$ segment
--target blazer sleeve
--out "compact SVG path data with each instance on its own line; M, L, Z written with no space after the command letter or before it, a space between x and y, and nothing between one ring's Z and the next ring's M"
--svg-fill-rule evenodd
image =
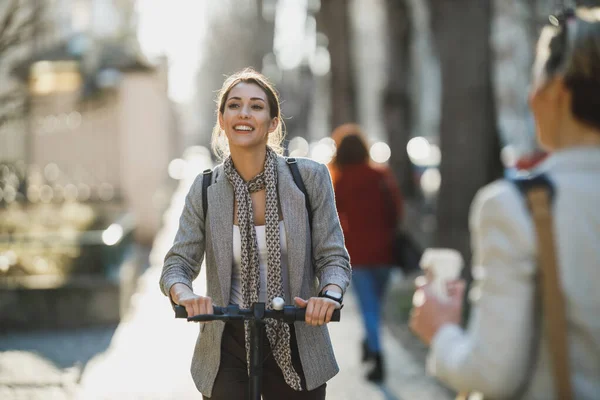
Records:
M172 246L165 256L162 272L160 279L160 287L163 294L170 297L170 288L177 283L182 283L188 286L192 289L192 283L199 274L201 265L204 257L205 245L205 224L202 203L202 185L203 175L201 174L196 177L185 199L184 207L180 217L178 229Z
M522 196L510 182L498 181L481 190L476 196L471 208L470 225L472 238L474 286L469 295L472 306L467 331L455 325L446 325L440 329L433 339L427 362L428 371L457 391L477 391L483 393L484 397L499 398L509 398L519 387L525 377L528 366L534 323L535 267L533 227Z
M315 163L316 168L311 168L312 175L305 180L311 203L313 217L312 226L312 248L315 274L319 281L319 293L326 285L333 284L338 286L345 292L351 280L351 271L349 255L344 244L344 239L336 207L331 177L328 168L323 164Z

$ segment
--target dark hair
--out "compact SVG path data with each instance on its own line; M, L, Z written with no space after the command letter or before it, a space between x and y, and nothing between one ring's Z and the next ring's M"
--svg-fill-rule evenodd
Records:
M225 105L231 90L239 83L250 83L255 84L263 90L267 98L271 118L278 118L279 122L275 131L269 134L268 145L275 151L280 154L283 152L281 145L283 138L283 131L282 127L283 121L281 117L280 103L278 94L274 87L264 75L248 67L228 77L224 82L217 96L217 114L223 114ZM224 135L221 134L221 129L218 119L213 129L211 144L214 153L221 158L227 157L229 150L228 143Z
M544 67L546 74L550 77L563 73L565 84L572 94L571 111L576 118L600 130L600 20L594 16L592 10L582 9L572 10L568 9L550 18L555 33L548 44L549 56Z
M369 159L369 154L367 145L362 137L357 134L347 134L341 141L338 147L334 162L338 167L342 167L348 165L367 163Z

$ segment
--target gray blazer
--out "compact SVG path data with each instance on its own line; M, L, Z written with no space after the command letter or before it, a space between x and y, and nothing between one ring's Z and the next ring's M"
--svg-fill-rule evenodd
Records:
M278 194L287 238L289 287L286 303L290 304L295 296L306 299L317 295L322 288L329 284L336 284L345 291L351 279L351 268L335 205L333 189L329 172L324 165L308 159L298 158L298 165L311 202L313 217L312 241L303 194L296 185L284 158L278 156ZM168 296L172 284L182 283L192 287L192 282L198 275L206 253L207 296L211 297L214 305L225 306L229 304L233 253L232 247L234 191L223 171L223 165L218 165L213 172L213 182L207 192L208 202L207 221L204 220L202 202L202 173L197 177L188 193L173 246L166 255L160 281L161 291ZM339 371L326 326L314 327L296 321L295 326L299 352L308 390L312 390L329 380ZM201 325L192 361L191 371L194 382L201 393L210 396L219 367L221 340L224 328L224 322L218 321Z

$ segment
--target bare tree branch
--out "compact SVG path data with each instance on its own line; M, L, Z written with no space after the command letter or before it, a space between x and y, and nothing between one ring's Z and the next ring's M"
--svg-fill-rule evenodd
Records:
M7 50L16 46L27 42L28 38L20 32L21 33L16 33L6 37L7 38L0 39L0 54L4 54Z
M7 12L5 16L0 24L0 40L2 40L6 34L11 28L14 20L18 11L18 0L14 0L9 7Z
M46 30L46 25L40 18L45 8L42 1L29 0L25 2L18 0L11 0L0 10L0 60L8 59L7 54L10 50L23 47L26 43L34 38L34 34L43 34ZM7 85L3 84L0 96L0 127L12 121L23 119L27 111L26 105L27 101L27 86L23 84L17 85L9 89ZM16 59L10 62L17 62Z
M10 103L21 99L24 97L23 88L21 87L17 87L0 95L0 108Z
M0 54L4 54L8 50L21 44L31 39L34 31L32 28L36 27L39 34L43 34L47 25L41 21L39 17L42 14L44 7L40 2L31 2L31 9L25 14L19 15L18 0L13 0L7 11L5 16L0 24Z

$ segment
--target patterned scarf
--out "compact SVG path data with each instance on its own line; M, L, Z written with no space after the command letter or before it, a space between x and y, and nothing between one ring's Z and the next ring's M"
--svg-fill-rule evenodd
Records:
M266 207L265 211L266 229L266 238L268 254L267 293L267 308L271 309L271 303L274 297L283 297L283 284L282 280L277 189L277 155L267 146L264 170L248 182L244 181L235 169L231 156L224 161L224 170L227 177L234 189L235 197L238 208L238 221L241 239L242 298L244 303L241 307L248 308L259 300L260 278L258 248L250 193L266 189ZM284 376L286 383L295 390L301 391L301 381L292 364L290 341L290 326L282 321L266 319L266 332L275 359ZM250 329L249 322L245 321L245 343L248 365L250 365L250 346L249 335Z

